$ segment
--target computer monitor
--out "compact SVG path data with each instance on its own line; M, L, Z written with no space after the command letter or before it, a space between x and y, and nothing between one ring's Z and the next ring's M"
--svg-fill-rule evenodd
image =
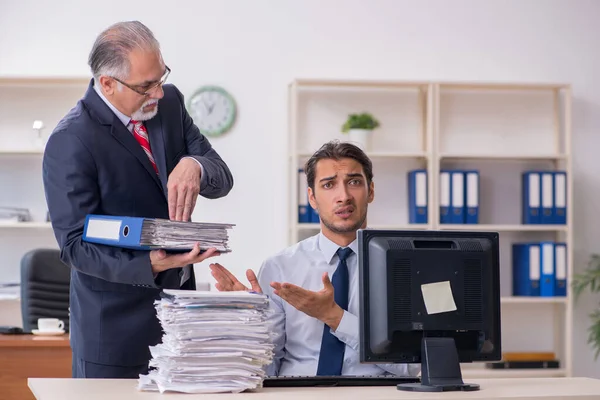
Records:
M478 390L480 386L463 382L459 362L496 361L501 359L501 345L498 232L358 230L360 290L360 362L365 363L421 363L421 383L398 384L398 390L425 391Z

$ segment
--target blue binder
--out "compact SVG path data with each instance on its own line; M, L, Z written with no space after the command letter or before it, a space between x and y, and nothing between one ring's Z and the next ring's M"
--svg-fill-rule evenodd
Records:
M409 219L409 223L414 224L426 224L428 217L428 201L427 178L427 171L424 169L420 169L416 170L408 171L408 189Z
M446 170L442 170L440 173L440 182L439 186L440 198L440 223L445 224L452 223L451 218L450 210L451 200L451 171Z
M479 206L480 200L479 191L479 171L464 171L465 176L464 180L465 184L465 224L479 224Z
M553 224L554 222L554 185L554 173L550 171L541 172L541 207L540 224Z
M567 260L566 243L555 243L555 251L554 255L555 259L555 269L554 267L555 275L555 296L566 296L567 284Z
M456 170L451 173L451 203L450 207L451 221L452 224L464 224L465 220L465 176L463 171Z
M308 185L306 179L303 169L298 169L298 223L311 223L311 216L310 212L311 208L308 202L308 198L307 189Z
M541 186L541 177L538 171L527 171L522 174L522 224L540 224Z
M541 257L540 250L540 245L536 243L516 243L512 245L512 264L513 296L540 296Z
M567 214L566 208L567 204L567 181L566 172L562 171L554 171L554 197L553 220L553 224L566 224Z
M84 225L83 240L92 243L103 244L133 249L149 250L149 247L139 245L140 241L143 223L146 218L138 217L125 217L88 214Z
M553 297L555 293L555 247L553 242L540 242L541 252L541 266L540 289L540 296L545 297Z

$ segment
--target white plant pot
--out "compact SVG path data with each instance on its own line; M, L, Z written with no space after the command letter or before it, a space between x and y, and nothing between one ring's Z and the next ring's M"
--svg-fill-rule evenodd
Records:
M372 130L364 129L349 129L348 134L349 139L348 141L356 145L366 152L370 151Z

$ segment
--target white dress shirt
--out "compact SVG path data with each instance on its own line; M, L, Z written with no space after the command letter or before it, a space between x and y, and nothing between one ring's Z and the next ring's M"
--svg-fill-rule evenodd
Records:
M338 263L337 251L340 247L320 233L285 249L265 261L258 274L258 280L264 293L269 296L273 314L269 317L274 334L275 351L273 363L267 367L267 374L273 376L316 376L324 323L300 311L273 293L270 282L291 283L312 291L318 291L323 288L322 277L323 272L328 272L330 280L337 267ZM342 371L342 375L374 375L394 374L400 376L416 376L420 371L420 364L361 364L359 360L359 278L357 253L358 244L356 239L348 246L354 251L346 260L349 272L349 296L348 311L345 311L337 330L331 333L346 344Z
M133 135L133 125L131 122L131 117L127 116L120 111L104 96L102 92L97 85L94 85L94 89L98 95L103 101L113 112L117 117L125 126ZM191 275L190 267L186 266L182 268L183 275L182 273L180 282L182 286L190 277ZM204 175L204 169L202 165L199 161L192 157L187 156L181 158L190 158L196 161L199 165L201 169L201 180L200 185L202 186L204 180L206 179Z

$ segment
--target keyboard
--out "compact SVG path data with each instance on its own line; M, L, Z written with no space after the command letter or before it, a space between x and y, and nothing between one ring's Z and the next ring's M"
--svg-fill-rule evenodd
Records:
M420 378L415 377L389 376L383 376L286 376L268 377L263 380L263 387L314 387L323 386L327 387L336 386L395 386L401 383L420 383Z

